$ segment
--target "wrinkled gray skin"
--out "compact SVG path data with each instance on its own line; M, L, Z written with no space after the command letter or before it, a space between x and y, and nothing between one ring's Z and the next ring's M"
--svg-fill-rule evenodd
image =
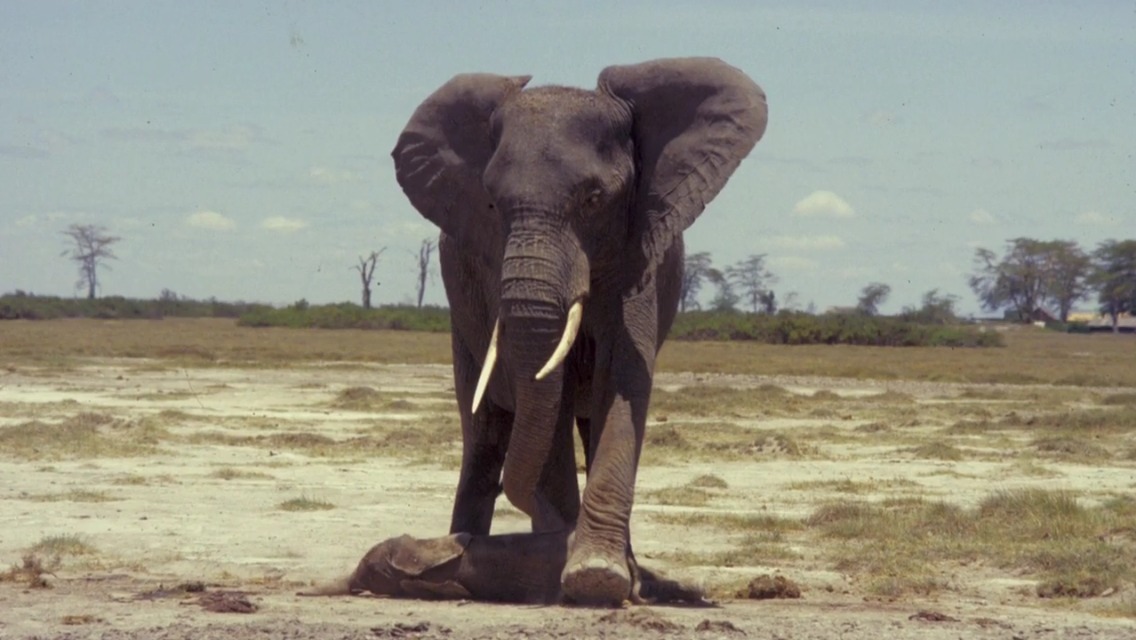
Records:
M567 556L568 532L539 534L516 534L492 536L476 536L464 533L429 539L418 539L405 535L383 541L369 550L352 573L343 578L297 595L314 596L355 595L365 593L398 598L436 599L458 599L537 604L553 604L561 601L561 573ZM700 590L662 577L641 568L632 598L640 602L709 605Z
M450 533L488 534L498 492L530 517L534 532L574 530L561 581L567 600L614 605L631 596L634 572L628 526L656 356L678 306L683 258L682 233L717 194L766 129L765 94L744 73L714 58L662 59L603 70L595 90L549 86L524 90L529 76L457 75L426 99L414 113L392 152L399 183L415 208L440 228L440 263L451 310L455 385L463 432L463 456ZM568 310L576 302L583 302L582 326L565 361L541 380L534 379L564 334ZM474 391L498 320L498 354L485 397L473 412ZM581 502L572 442L574 420L586 451L587 483Z

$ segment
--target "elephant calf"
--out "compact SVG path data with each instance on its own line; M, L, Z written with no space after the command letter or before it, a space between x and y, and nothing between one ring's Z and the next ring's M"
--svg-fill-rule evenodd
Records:
M437 538L419 539L404 535L383 541L370 549L350 575L298 595L315 596L354 595L366 592L381 596L422 599L456 599L537 604L554 604L562 601L561 574L567 557L568 533L559 532L489 535L453 534ZM642 567L637 567L636 600L642 603L669 603L708 604L700 590L660 576Z

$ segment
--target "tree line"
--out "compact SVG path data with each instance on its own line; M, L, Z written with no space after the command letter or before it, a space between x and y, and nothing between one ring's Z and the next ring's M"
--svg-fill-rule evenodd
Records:
M1021 237L1008 240L1003 256L983 247L975 250L974 271L966 280L985 311L1001 311L1020 322L1029 322L1048 307L1060 322L1066 323L1075 305L1095 295L1098 312L1109 317L1116 332L1121 315L1136 314L1136 240L1105 240L1090 252L1070 240L1043 240ZM707 310L718 312L745 312L773 315L780 310L798 311L798 293L790 291L779 301L773 289L780 279L766 267L766 254L754 254L722 268L714 266L710 252L704 251L685 255L679 312L701 311L700 295L707 286L715 289ZM107 261L117 259L111 247L122 239L101 226L72 224L63 233L69 246L61 255L76 263L80 275L75 288L86 290L87 300L95 300L99 284L99 268L109 268ZM957 320L955 308L959 297L933 289L925 293L919 306L905 307L899 315L905 320L942 325ZM889 284L872 281L861 290L855 305L834 311L874 317L891 292ZM371 309L375 270L386 247L361 255L351 268L360 274L362 308ZM416 256L416 308L422 308L427 283L432 280L431 261L438 243L430 237L422 241ZM804 313L817 313L810 302Z
M1098 312L1110 318L1114 332L1122 315L1136 313L1136 240L1105 240L1090 253L1071 240L1042 241L1030 238L1018 237L1007 241L1005 252L1000 256L987 248L977 248L974 256L975 270L967 281L986 311L1004 310L1019 321L1028 322L1048 307L1062 323L1068 322L1069 314L1079 302L1095 297Z

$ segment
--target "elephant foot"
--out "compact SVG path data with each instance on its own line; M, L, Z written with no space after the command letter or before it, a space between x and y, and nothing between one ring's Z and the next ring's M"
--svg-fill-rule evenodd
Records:
M632 579L624 560L616 562L597 556L592 556L570 563L565 569L562 575L562 587L565 600L570 603L594 606L617 606L632 598Z

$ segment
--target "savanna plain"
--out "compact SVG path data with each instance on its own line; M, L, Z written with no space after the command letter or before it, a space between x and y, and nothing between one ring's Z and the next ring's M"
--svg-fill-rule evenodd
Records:
M373 543L403 533L426 538L445 534L461 450L446 334L246 328L224 319L9 321L0 325L0 638L437 638L684 637L711 638L1136 638L1136 338L1122 335L1068 335L1031 328L1007 328L1004 347L979 349L776 346L747 343L670 342L661 354L637 488L631 536L640 563L704 587L716 608L634 606L616 610L396 600L371 597L301 598L294 592L347 572ZM527 530L528 520L501 499L494 524L497 533Z

